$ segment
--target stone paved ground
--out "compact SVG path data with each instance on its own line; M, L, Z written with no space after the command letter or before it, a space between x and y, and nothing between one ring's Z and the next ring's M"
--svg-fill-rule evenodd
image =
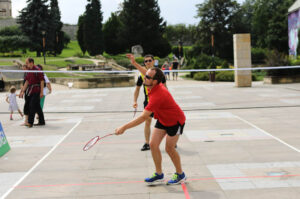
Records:
M120 125L132 119L133 114L131 106L134 88L93 89L89 90L68 89L62 86L54 85L54 92L46 98L45 111L47 126L28 129L20 125L22 121L18 115L14 115L14 120L10 121L7 112L8 106L5 102L5 94L0 92L0 120L12 149L4 156L0 158L0 197L11 199L36 198L92 198L125 199L129 198L144 199L176 198L227 199L299 199L300 191L300 121L300 84L274 85L265 85L260 82L254 83L252 88L235 88L233 83L213 83L182 80L178 81L168 81L169 89L186 114L187 120L185 130L178 144L178 150L181 155L184 170L188 177L187 185L169 186L165 185L150 187L143 184L143 178L153 174L154 168L150 152L141 152L140 149L143 144L143 125L127 131L123 136L114 136L107 138L86 153L81 150L85 142L95 135L104 135L111 132ZM170 160L164 151L164 144L162 144L163 166L167 179L171 177L174 169ZM142 111L143 97L139 97L139 111ZM24 103L19 99L20 106Z

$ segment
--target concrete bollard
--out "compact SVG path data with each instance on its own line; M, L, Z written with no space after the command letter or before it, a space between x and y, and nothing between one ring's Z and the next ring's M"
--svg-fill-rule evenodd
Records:
M246 68L250 68L252 67L251 56L251 43L250 34L234 34L233 38L234 40L234 65L235 69ZM251 70L236 70L235 73L235 83L236 87L251 87L252 85L252 74Z

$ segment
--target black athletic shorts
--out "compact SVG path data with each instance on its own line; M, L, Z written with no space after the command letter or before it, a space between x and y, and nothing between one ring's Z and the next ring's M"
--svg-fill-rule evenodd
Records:
M166 130L166 131L169 136L182 135L183 133L183 131L185 124L182 125L179 123L173 126L167 127L160 123L158 119L155 125L155 128L162 129Z

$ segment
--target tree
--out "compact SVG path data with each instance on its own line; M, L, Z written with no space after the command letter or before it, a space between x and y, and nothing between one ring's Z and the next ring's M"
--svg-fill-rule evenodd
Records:
M112 13L110 17L106 23L104 24L103 31L105 51L110 54L118 54L122 52L124 48L122 44L122 41L120 33L122 29L122 24L120 20L118 15L116 13Z
M63 24L61 21L61 14L59 9L58 2L57 0L51 0L50 7L50 20L48 37L49 41L47 42L48 44L48 49L53 52L54 55L59 54L61 53L64 47L64 34L62 31Z
M238 33L243 33L245 30L238 27L242 27L242 25L238 23L237 17L240 17L240 7L238 3L234 0L207 0L203 3L197 5L198 9L198 13L197 17L201 18L198 26L199 32L197 44L199 46L198 49L201 49L202 53L212 54L211 40L211 36L214 35L214 53L219 57L231 60L233 57L233 34ZM211 28L215 28L212 32Z
M294 1L292 0L287 0L283 1L279 0L257 0L254 6L254 10L253 17L252 21L253 31L257 36L257 40L256 45L262 48L268 48L272 50L278 50L276 51L287 53L288 51L288 36L287 32L288 26L287 20L288 22L288 9Z
M177 24L175 25L168 25L165 30L165 32L164 34L168 41L173 45L178 45L179 40L183 42L184 45L192 45L196 42L197 36L196 38L197 32L197 27L194 25L188 25L188 26L184 24Z
M27 48L29 48L29 44L30 44L29 38L23 35L22 32L19 27L15 26L10 26L12 27L7 27L3 29L0 30L0 52L5 53L14 51L19 50L26 51Z
M243 25L245 29L245 32L251 33L251 43L254 45L256 43L257 37L254 33L252 26L252 20L254 12L254 7L256 0L245 0L241 7L241 17L240 17L235 20L240 20Z
M87 50L89 54L93 56L98 54L102 54L104 50L103 36L102 27L102 21L103 19L101 9L101 5L99 0L88 0L88 6L87 4L83 22L84 24L84 29L83 27L84 32L83 36L85 45L86 45L86 50Z
M20 24L20 27L23 33L29 38L31 42L30 46L30 50L35 51L36 51L38 57L39 56L40 56L43 49L42 31L50 32L49 31L49 18L48 7L46 4L47 0L27 0L27 7L26 7L20 11L20 14L17 19L17 23Z
M85 15L81 15L80 17L79 15L78 22L77 38L77 40L79 45L81 49L84 55L86 53L87 49L84 38L84 27L85 29L84 25Z
M123 3L123 9L120 15L121 22L123 23L122 38L127 39L124 42L127 51L130 51L131 47L135 45L141 45L143 48L145 54L153 54L162 57L167 55L171 50L170 45L163 35L166 25L166 23L160 15L160 9L157 0L142 0L144 1L136 0L125 0Z

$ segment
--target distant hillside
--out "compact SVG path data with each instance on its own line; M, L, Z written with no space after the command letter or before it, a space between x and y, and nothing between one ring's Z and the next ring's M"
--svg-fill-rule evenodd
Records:
M76 40L77 25L64 24L62 30L68 34L71 38L71 40ZM1 29L5 27L14 26L19 25L16 23L16 19L12 18L8 18L2 19L0 17L0 29Z

